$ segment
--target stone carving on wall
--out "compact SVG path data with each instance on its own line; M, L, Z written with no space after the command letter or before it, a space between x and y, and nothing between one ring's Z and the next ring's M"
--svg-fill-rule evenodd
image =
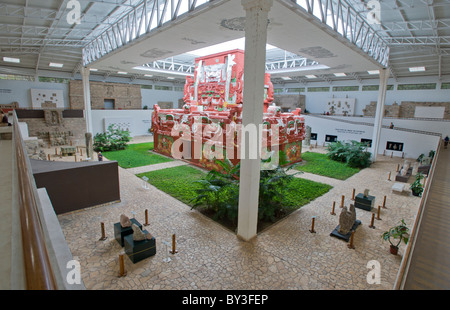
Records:
M332 115L337 115L352 116L354 115L355 103L356 99L354 98L333 98L328 101L327 105L329 114Z
M44 116L46 125L50 126L57 125L61 125L63 122L63 116L62 114L63 110L61 109L44 109Z

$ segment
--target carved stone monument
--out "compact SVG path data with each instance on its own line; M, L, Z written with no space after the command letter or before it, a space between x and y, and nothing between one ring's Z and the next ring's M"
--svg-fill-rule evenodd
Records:
M306 128L305 131L306 135L305 136L305 140L303 142L305 146L309 146L310 145L311 135L311 127L309 126L304 127Z
M343 207L341 213L339 217L339 227L338 232L343 235L345 235L350 232L350 231L354 224L356 219L356 215L355 208L353 204L351 204L349 209L348 211L346 206Z
M352 231L356 230L356 229L362 222L356 219L356 212L354 204L350 204L349 210L345 205L342 209L341 213L339 217L339 225L332 231L330 235L344 240L349 241Z
M86 133L85 134L86 147L87 159L89 160L93 160L93 148L92 133L88 132Z

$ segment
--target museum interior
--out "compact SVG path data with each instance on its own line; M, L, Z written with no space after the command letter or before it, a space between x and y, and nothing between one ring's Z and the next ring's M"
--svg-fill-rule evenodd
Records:
M245 303L265 303L270 290L450 290L449 174L450 96L450 2L446 0L0 0L0 155L0 290L144 290L167 291L240 290L265 291L262 299L245 299ZM200 299L185 294L172 300L178 304L228 304L230 300Z

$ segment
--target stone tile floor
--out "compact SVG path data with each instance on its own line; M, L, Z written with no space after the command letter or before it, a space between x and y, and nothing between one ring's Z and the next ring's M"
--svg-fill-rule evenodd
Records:
M421 198L409 195L400 195L390 191L394 181L386 180L390 170L394 179L396 167L403 159L380 156L375 164L343 182L331 179L333 189L262 232L252 241L246 242L237 238L235 234L172 197L150 185L144 190L142 181L129 170L119 168L121 202L87 209L58 216L67 241L74 257L80 261L82 278L86 288L91 290L140 289L168 290L183 289L207 290L212 289L274 289L278 290L325 289L392 289L405 247L401 245L398 256L389 253L389 244L381 239L381 234L402 219L411 227ZM132 217L134 212L138 221L144 225L146 208L148 208L150 225L145 227L156 239L157 249L156 255L134 264L125 256L126 277L118 277L119 268L118 257L124 250L114 239L113 224L117 222L122 213ZM355 249L349 249L345 241L329 236L339 221L341 195L345 195L345 205L349 205L353 187L358 194L368 187L371 195L376 196L376 206L381 205L386 194L386 209L381 210L381 220L375 220L375 229L369 228L372 212L356 209L357 217L362 223L355 232ZM367 265L370 260L379 261L381 268L381 284L368 284L367 277L370 270ZM176 234L177 255L168 254L163 241L171 242L172 234ZM107 240L99 241L101 234L100 222L105 222ZM323 182L331 180L306 174L299 175ZM316 216L314 233L309 232L312 216ZM336 216L330 214L333 201L336 201ZM166 257L170 258L171 262L165 262ZM319 147L313 151L324 151Z

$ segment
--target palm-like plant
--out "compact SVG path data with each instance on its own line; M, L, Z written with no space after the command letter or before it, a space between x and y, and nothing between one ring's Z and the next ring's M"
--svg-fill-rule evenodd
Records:
M195 182L201 185L201 189L196 190L198 196L191 200L193 204L192 208L203 206L215 212L215 218L227 218L235 222L238 214L240 163L233 165L230 160L226 159L222 161L216 160L216 163L221 166L223 174L212 169L205 178ZM281 167L287 164L286 156L283 152L279 152L279 161L275 168L268 170L261 170L259 184L259 200L258 217L260 220L273 221L283 212L286 206L283 205L283 196L289 182L294 178L294 174L288 174L287 171L293 168L295 164L285 169ZM261 161L264 163L270 162L271 158ZM301 173L300 171L295 173Z

